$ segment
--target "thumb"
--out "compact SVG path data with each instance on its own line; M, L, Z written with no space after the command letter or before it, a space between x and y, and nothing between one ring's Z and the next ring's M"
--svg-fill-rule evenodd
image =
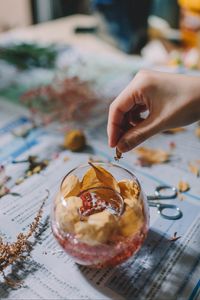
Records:
M143 142L150 137L162 130L160 124L157 120L152 120L151 116L134 127L130 129L122 136L118 142L117 147L118 150L123 153L128 151L132 149Z

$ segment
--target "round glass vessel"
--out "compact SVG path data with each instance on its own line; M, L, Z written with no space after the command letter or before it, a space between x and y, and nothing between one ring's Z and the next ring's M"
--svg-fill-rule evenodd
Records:
M58 192L53 203L52 217L51 219L52 231L58 242L62 247L77 263L91 267L98 268L108 267L117 265L123 262L139 250L145 239L149 228L149 212L146 197L137 179L132 173L120 166L109 163L88 163L88 165L83 165L76 168L69 172L63 179Z

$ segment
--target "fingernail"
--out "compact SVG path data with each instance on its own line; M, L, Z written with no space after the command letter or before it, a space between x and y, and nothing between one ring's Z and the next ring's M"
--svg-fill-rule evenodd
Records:
M130 150L131 149L131 145L130 145L128 140L126 140L122 139L122 141L121 139L117 145L118 150L121 152L126 152Z

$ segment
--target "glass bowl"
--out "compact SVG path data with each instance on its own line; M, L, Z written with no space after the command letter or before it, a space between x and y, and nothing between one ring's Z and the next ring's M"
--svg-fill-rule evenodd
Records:
M145 239L149 228L149 211L147 203L147 199L136 177L129 171L120 166L109 163L89 163L86 165L82 165L69 172L63 179L58 192L53 203L51 223L53 233L58 242L62 247L77 263L91 267L100 268L115 266L125 261L139 250Z

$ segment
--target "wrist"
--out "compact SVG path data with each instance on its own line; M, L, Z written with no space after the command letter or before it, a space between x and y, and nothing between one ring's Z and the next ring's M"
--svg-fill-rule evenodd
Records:
M184 97L186 97L187 101L186 106L187 104L187 110L189 117L191 120L191 122L194 122L199 120L200 118L200 77L197 77L187 76L185 85L186 91L184 88L183 91L185 92Z

